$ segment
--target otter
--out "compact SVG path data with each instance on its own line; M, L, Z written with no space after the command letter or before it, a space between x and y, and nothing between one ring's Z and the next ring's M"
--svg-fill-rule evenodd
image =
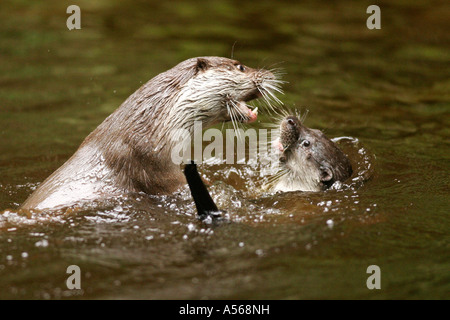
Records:
M279 160L281 171L277 176L274 191L322 191L328 189L337 181L343 182L351 176L353 171L352 166L348 158L338 147L334 142L329 139L319 130L315 129L311 129L303 125L296 115L288 115L280 122L280 137L274 143L275 147L279 152Z
M58 209L81 204L85 202L135 193L144 193L149 195L168 194L172 193L186 183L180 165L171 162L171 151L174 147L173 131L184 129L192 136L194 121L201 121L204 128L226 121L253 122L257 117L257 108L251 109L245 102L262 97L267 104L276 101L275 91L279 91L281 82L272 71L247 67L235 60L219 57L199 57L185 60L171 69L152 78L129 97L86 138L72 157L46 179L22 205L20 209L37 210Z

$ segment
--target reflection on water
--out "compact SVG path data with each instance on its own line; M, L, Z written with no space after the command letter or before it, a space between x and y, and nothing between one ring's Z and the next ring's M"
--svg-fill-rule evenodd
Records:
M271 298L275 299L322 298L446 298L450 281L448 196L450 83L448 70L450 65L447 3L403 2L381 4L382 30L366 29L366 4L356 1L298 3L263 1L257 4L217 1L208 2L201 10L190 2L160 2L78 1L82 11L82 30L68 32L66 25L65 3L54 1L29 4L13 0L0 3L1 28L0 61L0 209L9 209L0 216L0 298ZM229 223L213 226L199 222L187 187L171 197L150 197L134 196L58 214L16 212L19 205L52 172L71 156L83 139L130 94L150 78L189 57L205 55L230 56L235 41L233 56L249 66L281 67L286 71L283 101L290 106L309 111L306 126L324 130L328 137L355 137L338 141L340 146L349 156L356 172L344 188L319 193L299 192L272 194L259 191L264 179L258 176L260 168L249 165L204 164L199 167L219 208L226 210ZM82 272L82 290L68 290L65 284L68 265L79 265ZM382 277L381 290L368 290L366 268L373 264L380 266ZM262 128L274 119L266 113L251 127Z

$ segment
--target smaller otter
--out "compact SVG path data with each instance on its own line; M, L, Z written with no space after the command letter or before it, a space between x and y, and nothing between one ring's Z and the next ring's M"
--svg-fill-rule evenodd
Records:
M352 175L352 167L350 162L346 155L338 148L336 144L326 137L320 130L308 128L302 124L296 116L291 115L286 117L281 121L280 128L280 138L275 142L275 146L281 153L279 159L282 170L273 191L320 191L328 189L337 181L343 182Z

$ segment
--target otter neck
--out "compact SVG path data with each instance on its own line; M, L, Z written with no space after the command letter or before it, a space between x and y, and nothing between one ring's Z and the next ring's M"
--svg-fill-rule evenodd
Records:
M103 157L102 161L112 170L114 178L118 184L125 188L139 192L152 193L172 193L179 185L186 183L178 164L172 163L171 152L176 143L190 143L194 132L195 125L201 122L203 127L211 125L216 120L200 113L205 107L206 102L200 99L190 103L178 97L178 101L173 101L169 104L149 104L142 100L133 99L135 94L128 99L93 132L86 139L82 146L86 144L95 145ZM171 104L171 108L164 107Z

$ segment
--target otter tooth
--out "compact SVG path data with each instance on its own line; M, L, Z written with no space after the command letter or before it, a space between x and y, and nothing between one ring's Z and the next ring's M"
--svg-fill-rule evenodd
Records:
M257 116L258 112L258 107L255 107L255 109L253 109L254 114L256 114Z

